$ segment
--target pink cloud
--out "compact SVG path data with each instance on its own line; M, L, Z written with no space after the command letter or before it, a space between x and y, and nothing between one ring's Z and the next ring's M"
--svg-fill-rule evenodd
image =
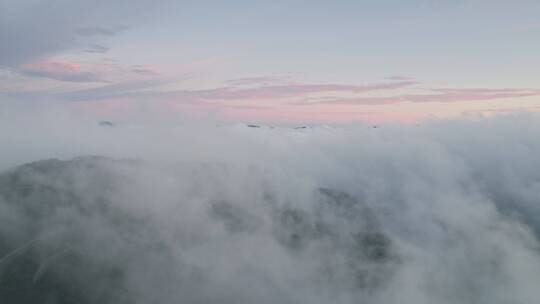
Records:
M388 83L369 85L353 85L331 84L292 84L265 86L261 86L253 88L243 88L227 87L205 90L193 90L175 91L179 97L191 97L210 100L242 100L273 99L297 97L303 97L308 94L330 92L347 92L356 93L380 90L390 90L403 88L417 83L413 81L404 81L402 82Z
M540 90L536 89L526 89L512 88L496 89L474 88L472 89L431 89L437 94L412 94L383 97L364 97L342 98L326 99L315 102L295 102L294 105L303 105L307 106L315 104L338 104L361 105L370 105L395 104L405 102L413 102L417 103L430 102L449 102L484 101L508 98L514 98L536 96L540 96Z
M58 80L76 82L94 82L99 81L99 77L95 73L88 71L83 71L79 64L61 61L42 60L37 62L30 63L23 65L19 71L22 75L30 76L48 78Z
M505 108L491 109L491 108L475 110L468 110L463 112L464 115L474 114L478 114L488 116L492 116L500 114L510 114L528 112L540 112L540 106L536 107L523 107L509 108Z
M40 61L24 64L18 70L19 73L26 76L35 77L46 78L64 81L75 82L109 82L120 79L133 81L144 78L154 78L161 75L160 69L156 66L149 64L144 64L129 66L124 66L113 63L88 63L83 65L67 61L46 59Z
M210 89L165 91L159 88L161 82L138 81L122 85L117 84L65 94L66 100L91 101L115 100L117 109L124 113L128 111L131 103L134 107L143 105L145 111L150 110L164 116L181 113L213 116L232 121L254 121L308 123L346 123L359 121L376 123L389 122L411 123L427 118L435 118L455 116L473 108L461 104L444 106L446 110L435 109L441 104L428 105L430 103L476 102L533 96L540 96L540 90L527 88L430 88L426 94L408 94L371 97L362 94L368 92L400 89L415 85L414 81L391 82L368 85L326 84L282 84L250 86L246 87L229 86ZM355 107L355 105L380 105L406 103L397 107ZM339 93L347 93L350 97L339 97ZM309 97L317 101L310 102ZM293 102L287 98L293 98Z
M133 88L120 85L105 86L101 88L73 92L66 95L77 100L97 100L106 98L129 97L136 99L161 99L174 100L185 103L194 102L225 101L238 101L255 102L263 100L276 100L286 98L306 98L309 94L318 93L343 92L357 93L381 90L388 90L397 89L410 86L417 82L408 81L406 82L401 82L366 85L317 84L291 84L253 87L248 88L228 87L222 87L213 89L193 90L159 91L138 91L138 87Z

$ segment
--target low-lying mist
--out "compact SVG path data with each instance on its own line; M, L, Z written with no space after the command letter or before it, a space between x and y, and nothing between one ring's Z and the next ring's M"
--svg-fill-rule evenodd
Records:
M434 303L540 303L540 116L521 115L495 118L477 118L412 125L314 127L301 128L183 123L176 125L99 124L61 118L45 122L30 117L0 122L0 303L382 303L423 304Z

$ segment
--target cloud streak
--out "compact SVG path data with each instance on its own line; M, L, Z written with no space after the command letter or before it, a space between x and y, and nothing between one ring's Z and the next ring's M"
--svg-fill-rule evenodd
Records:
M295 102L291 104L308 106L318 104L362 105L373 105L396 104L405 102L420 103L438 102L441 103L464 102L473 102L488 101L500 99L540 96L540 90L536 89L526 89L514 88L498 89L475 88L471 89L430 89L437 94L408 94L384 97L364 97L342 98L325 98L324 100L311 102Z
M22 75L34 77L40 77L72 82L96 82L100 81L100 77L96 74L92 72L82 70L81 66L78 64L68 62L45 60L23 65L19 71Z
M302 98L310 94L340 92L358 93L385 90L392 90L411 86L417 83L413 81L406 81L402 82L398 82L367 85L318 84L289 84L279 85L257 86L253 88L246 88L230 86L212 89L190 90L179 90L156 92L158 91L143 91L138 95L121 90L109 91L110 95L101 94L97 96L86 94L78 100L84 99L88 100L112 97L128 96L133 97L155 96L156 98L165 96L177 98L180 103L183 100L192 100L211 101L220 100L225 101L240 100L249 101L255 103L260 99L268 99ZM74 91L73 96L78 94Z
M127 29L127 27L113 27L109 28L101 27L83 27L85 28L80 28L75 31L78 35L89 37L96 36L107 36L109 37L117 35L118 33Z

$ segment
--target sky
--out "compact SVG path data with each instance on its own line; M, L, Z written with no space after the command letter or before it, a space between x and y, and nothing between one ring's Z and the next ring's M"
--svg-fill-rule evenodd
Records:
M136 0L130 1L0 0L0 100L4 105L30 108L61 104L75 114L98 119L125 121L147 117L173 121L187 117L228 121L306 124L310 123L413 122L475 115L486 116L517 112L536 112L540 110L540 86L537 81L540 64L540 1L434 0L384 1L162 1Z
M464 0L293 1L121 0L0 0L0 299L0 303L14 303L10 296L39 298L41 302L126 303L352 303L389 304L468 303L481 304L540 303L540 135L540 1ZM81 295L80 302L62 295Z

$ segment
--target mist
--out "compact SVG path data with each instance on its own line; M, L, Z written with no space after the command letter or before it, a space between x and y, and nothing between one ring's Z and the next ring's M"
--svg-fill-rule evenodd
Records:
M258 129L246 125L190 120L162 123L144 121L103 124L91 119L71 116L60 110L48 109L46 113L5 114L0 122L0 303L415 303L540 303L540 255L538 238L540 234L540 117L534 113L491 118L474 117L416 124L313 126L304 129L262 125Z

